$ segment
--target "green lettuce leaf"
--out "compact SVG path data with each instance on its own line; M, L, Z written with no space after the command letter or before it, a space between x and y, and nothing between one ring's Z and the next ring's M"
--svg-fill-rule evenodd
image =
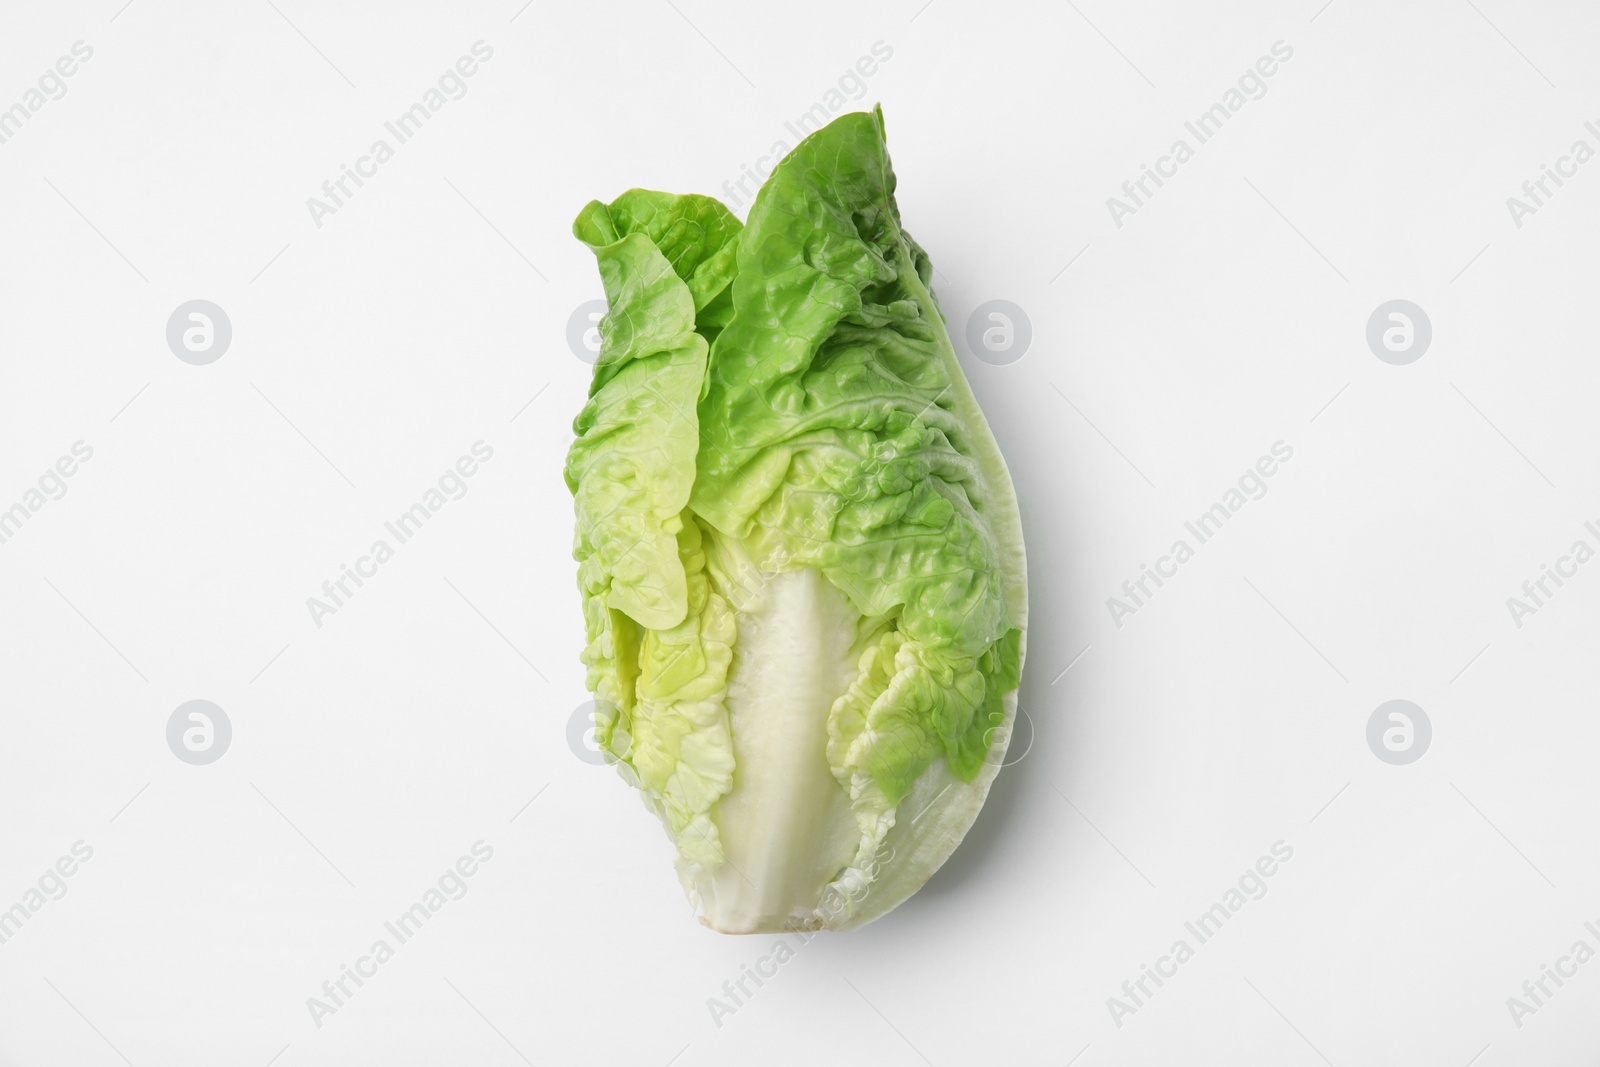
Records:
M608 205L591 202L574 222L574 231L596 254L609 303L589 401L577 418L565 473L577 507L576 549L588 634L583 658L597 703L599 741L624 761L648 803L682 842L683 869L721 861L716 831L705 813L731 787L732 753L721 698L734 628L728 603L708 590L699 528L685 510L695 474L698 433L695 408L704 384L710 340L725 319L740 223L716 200L633 190Z

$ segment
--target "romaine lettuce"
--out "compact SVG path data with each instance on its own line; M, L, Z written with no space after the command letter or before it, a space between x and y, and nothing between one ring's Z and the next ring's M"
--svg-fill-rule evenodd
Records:
M588 637L583 659L600 714L598 738L676 841L681 882L709 926L727 932L857 927L907 899L951 853L975 818L994 776L1015 709L1026 627L1025 563L1019 516L1007 469L959 366L932 286L929 258L901 227L880 111L845 115L803 141L771 174L743 225L716 199L635 190L581 211L573 230L596 253L609 305L588 403L578 417L565 475L577 503L576 555Z

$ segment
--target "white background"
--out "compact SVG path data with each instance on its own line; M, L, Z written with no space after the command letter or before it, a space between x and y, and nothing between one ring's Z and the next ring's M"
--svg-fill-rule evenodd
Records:
M1505 603L1600 518L1594 307L1600 163L1588 165L1519 229L1505 203L1600 118L1600 11L1574 2L1036 3L617 4L98 1L7 7L0 31L0 108L15 102L79 39L94 55L0 150L6 221L0 279L0 509L12 505L79 439L94 455L1 549L0 909L12 905L80 839L94 855L0 950L0 1064L716 1064L1584 1064L1599 1052L1600 962L1586 965L1518 1028L1505 1002L1600 920L1595 630L1600 564L1590 564L1518 628ZM883 101L906 224L931 254L954 335L982 300L1013 300L1032 320L1031 348L1006 367L962 357L1012 468L1027 528L1033 613L1021 703L1033 723L970 837L923 893L865 931L813 940L719 1027L707 1005L775 940L720 937L691 921L661 831L615 774L575 757L566 729L584 695L563 456L590 372L564 341L569 315L601 292L591 255L568 232L583 202L638 186L717 194L880 40L893 50L852 108ZM319 1028L306 1003L479 839L495 851L455 900ZM1294 457L1139 613L1116 626L1105 604L1280 439ZM480 439L494 458L338 612L315 625L305 604ZM1281 39L1294 56L1139 212L1115 226L1105 203ZM480 39L494 56L345 206L316 226L305 204ZM1280 839L1294 856L1157 994L1118 1026L1107 1004ZM167 717L197 697L224 707L235 735L219 763L190 767L166 747ZM1367 748L1367 718L1394 697L1425 708L1435 737L1419 762L1391 767ZM197 297L226 309L234 341L210 366L180 363L164 339L172 310ZM1372 310L1399 297L1426 309L1433 344L1410 366L1381 363L1363 337Z

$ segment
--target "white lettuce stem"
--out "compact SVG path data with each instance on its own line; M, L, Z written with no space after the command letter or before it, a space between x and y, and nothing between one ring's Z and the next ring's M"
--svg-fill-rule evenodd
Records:
M858 613L832 584L816 570L800 569L768 577L749 612L740 612L726 702L730 716L735 754L734 785L712 812L727 862L701 878L697 887L706 924L724 933L744 933L813 927L822 890L851 861L860 837L847 795L830 770L826 757L828 711L854 678Z

